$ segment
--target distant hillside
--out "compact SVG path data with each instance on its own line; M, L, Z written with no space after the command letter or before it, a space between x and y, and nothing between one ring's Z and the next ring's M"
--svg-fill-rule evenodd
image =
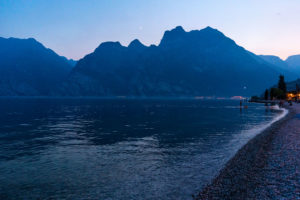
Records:
M300 85L300 79L298 79L293 81L287 82L286 81L287 90L289 91L293 91L294 90L295 92L297 83L299 87Z
M289 67L287 63L277 56L269 55L260 55L261 58L270 63L281 68L282 69L287 69Z
M59 56L51 50L46 48L41 44L32 38L30 39L0 38L0 96L15 96L45 95L50 95L55 88L64 80L65 80L72 67L69 63L70 61L63 57Z
M285 61L276 56L268 55L260 55L261 58L273 65L278 67L278 70L282 73L286 75L287 80L294 80L299 78L300 76L300 55L296 55L288 57Z
M300 70L297 70L296 68L290 66L287 62L276 56L268 55L261 55L259 56L267 62L275 66L277 70L281 73L285 75L286 80L294 80L300 77ZM300 69L300 67L298 68Z
M288 57L285 62L288 64L291 69L300 74L300 55L294 55L289 57Z
M67 59L68 62L73 68L77 63L78 62L72 59Z
M197 96L232 96L237 95L250 96L254 94L259 93L267 87L277 82L279 74L285 71L269 63L252 53L239 46L232 40L219 31L215 29L208 27L202 30L196 30L189 32L184 31L182 27L177 27L170 31L166 31L159 45L147 47L135 40L127 47L123 46L117 42L109 42L103 43L92 53L79 60L77 64L72 71L68 79L64 84L59 94L81 96Z

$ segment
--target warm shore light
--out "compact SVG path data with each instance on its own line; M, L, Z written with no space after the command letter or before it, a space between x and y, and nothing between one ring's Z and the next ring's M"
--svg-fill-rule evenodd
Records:
M300 99L300 92L288 92L287 95L287 100L291 100Z

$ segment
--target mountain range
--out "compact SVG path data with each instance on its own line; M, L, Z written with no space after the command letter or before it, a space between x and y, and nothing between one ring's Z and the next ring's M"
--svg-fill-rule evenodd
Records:
M297 78L300 77L300 55L296 55L290 56L285 60L283 60L280 58L276 56L270 55L260 55L261 58L277 67L282 70L287 71L296 75L297 76L296 79ZM292 76L292 78L295 78L295 77Z
M200 30L187 32L179 26L174 29L165 32L159 45L144 46L137 38L127 46L123 46L118 42L105 42L99 45L93 52L76 62L60 56L33 39L8 39L0 38L0 68L1 72L0 95L27 95L84 96L144 96L148 97L155 96L221 96L225 97L236 96L250 96L261 92L266 88L276 83L280 74L285 75L288 80L294 80L298 78L300 73L300 56L293 56L284 61L274 56L258 56L246 50L219 31L210 27Z
M73 62L63 57L58 55L50 49L45 48L42 44L31 38L27 39L6 38L0 38L0 96L46 96L51 94L67 77L71 71Z

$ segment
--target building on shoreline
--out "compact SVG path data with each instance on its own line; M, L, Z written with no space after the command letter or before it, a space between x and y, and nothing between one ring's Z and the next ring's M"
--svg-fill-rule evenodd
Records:
M287 100L292 100L296 101L300 100L300 92L295 90L290 90L292 91L288 91L287 94Z

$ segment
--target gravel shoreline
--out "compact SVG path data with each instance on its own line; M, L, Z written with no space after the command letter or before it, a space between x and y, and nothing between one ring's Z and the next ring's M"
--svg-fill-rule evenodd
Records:
M300 191L300 116L300 105L295 105L288 108L289 112L284 118L276 122L260 134L253 138L243 147L235 155L220 172L218 176L193 199L299 199Z

